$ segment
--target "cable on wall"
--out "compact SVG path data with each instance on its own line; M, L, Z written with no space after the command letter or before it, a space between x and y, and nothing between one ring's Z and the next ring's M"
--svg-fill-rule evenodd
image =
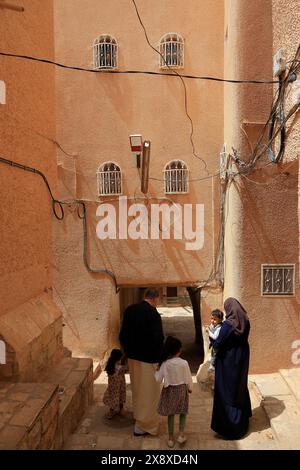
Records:
M207 76L188 75L182 74L177 73L177 74L165 72L144 71L138 70L100 70L76 66L71 66L67 65L47 59L39 58L31 56L11 53L0 51L0 56L24 59L26 60L35 61L52 65L65 69L100 74L138 74L160 76L164 76L173 77L180 76L183 78L199 80L211 81L215 81L224 83L241 84L255 84L259 85L270 84L277 84L279 81L267 80L243 80L225 79L217 77Z
M87 255L88 247L88 238L87 225L86 208L85 203L79 200L60 201L54 198L51 188L47 179L45 175L39 170L35 168L24 165L2 157L0 157L0 163L1 163L41 176L47 188L49 193L52 200L52 209L55 216L59 221L63 220L65 215L63 205L77 204L77 215L83 222L83 261L86 268L88 272L95 273L101 273L108 274L113 280L116 288L116 292L118 292L118 287L116 278L113 272L107 269L97 269L91 268L89 264ZM80 205L82 210L78 209Z

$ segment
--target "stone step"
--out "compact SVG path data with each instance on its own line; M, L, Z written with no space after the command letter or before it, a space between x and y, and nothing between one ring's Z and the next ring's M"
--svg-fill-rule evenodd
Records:
M279 372L287 384L292 394L300 404L300 368L294 368L292 369L280 369Z
M256 375L252 375L251 379L254 383L261 398L261 404L267 415L274 435L278 442L280 449L289 450L300 450L300 409L296 398L287 382L281 373Z
M67 438L76 428L86 409L93 402L93 365L91 359L69 357L64 359L47 374L41 377L42 383L8 383L0 382L0 449L60 449Z
M280 400L274 397L274 398L269 397L269 398L263 401L263 406L269 418L272 430L279 444L281 450L300 450L300 411L295 399L293 397Z
M251 375L251 380L255 383L260 394L263 400L268 397L277 396L275 397L283 396L287 396L292 394L287 384L279 372L278 373Z
M56 449L61 449L68 436L75 430L86 409L93 402L93 364L92 359L86 358L80 358L66 357L55 367L51 371L44 379L47 383L59 384L59 406L58 429L56 436L54 447Z
M45 450L53 448L58 425L58 411L59 405L58 386L53 384L41 383L10 383L0 382L0 450L29 450L40 449Z

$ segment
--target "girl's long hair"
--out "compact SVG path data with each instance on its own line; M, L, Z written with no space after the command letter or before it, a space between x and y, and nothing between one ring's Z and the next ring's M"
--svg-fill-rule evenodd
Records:
M111 352L111 353L106 366L105 369L108 375L113 375L115 371L115 367L116 363L117 362L122 358L122 354L121 350L117 349L113 349Z
M172 336L168 336L165 341L164 344L161 359L159 362L159 366L168 359L172 358L173 357L181 350L182 346L182 345L181 341L177 338Z

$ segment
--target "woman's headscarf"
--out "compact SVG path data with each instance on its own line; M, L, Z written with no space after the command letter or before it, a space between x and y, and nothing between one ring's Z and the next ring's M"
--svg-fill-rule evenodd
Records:
M226 320L231 324L234 329L235 335L240 336L244 333L247 327L249 327L249 319L247 313L241 304L235 298L231 298L226 299L224 303L224 307L226 314Z

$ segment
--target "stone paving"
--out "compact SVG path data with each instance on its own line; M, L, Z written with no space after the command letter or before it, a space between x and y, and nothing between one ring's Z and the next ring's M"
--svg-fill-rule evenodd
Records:
M292 368L290 369L280 370L276 373L251 376L255 384L261 404L267 415L274 435L278 441L281 450L300 450L300 368Z
M32 383L11 383L0 382L0 450L31 449L49 449L54 438L57 427L58 413L58 385L46 383L42 384Z
M0 382L0 450L31 449L60 449L67 438L76 428L89 404L93 403L93 365L91 359L69 357L64 359L46 375L41 377L42 383L12 383Z
M115 417L111 420L107 420L104 415L108 411L101 401L107 382L106 374L102 373L96 381L94 391L94 404L89 408L75 433L69 437L63 449L97 450L167 450L167 431L166 420L162 417L160 433L158 437L147 436L143 437L133 437L133 419L131 409L131 395L128 375L126 375L127 387L127 402L124 414ZM273 450L278 449L278 445L275 439L265 412L259 405L259 401L252 383L249 384L253 410L253 417L251 418L249 432L244 438L238 441L231 441L220 439L210 428L210 424L212 405L212 391L202 391L198 384L194 383L193 392L190 396L190 408L186 426L187 442L183 445L175 444L174 451L179 449L192 450L236 450L240 449Z

